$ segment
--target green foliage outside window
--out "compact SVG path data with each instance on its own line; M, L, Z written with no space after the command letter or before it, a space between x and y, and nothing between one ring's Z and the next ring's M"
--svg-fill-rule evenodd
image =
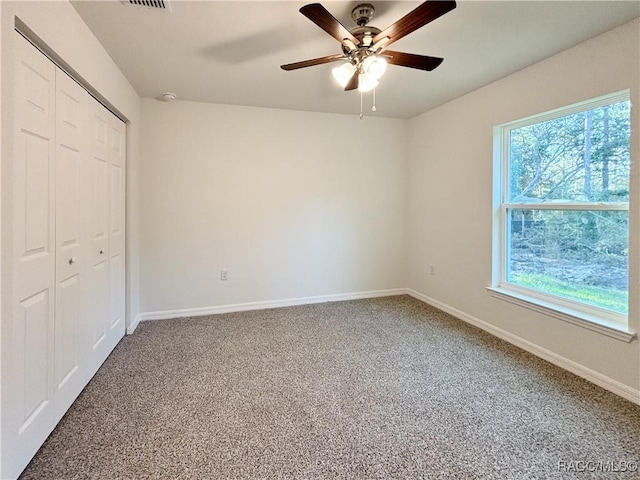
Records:
M630 102L626 101L512 130L510 137L510 171L509 202L518 203L559 201L578 202L629 202L630 146Z

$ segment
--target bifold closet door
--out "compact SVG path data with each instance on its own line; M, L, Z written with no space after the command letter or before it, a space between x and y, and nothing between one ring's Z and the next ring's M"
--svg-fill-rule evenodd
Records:
M0 478L16 478L25 467L61 418L125 333L125 160L126 130L124 124L20 35L15 33L14 130L14 156L3 160L3 188L7 187L10 211L7 226L9 241L3 243L6 265L3 278L3 300L7 301L9 315L2 317L2 358Z
M86 343L87 303L86 299L88 271L85 228L87 214L85 210L87 193L86 186L88 151L88 93L61 70L56 69L56 217L55 228L56 246L55 369L56 407L57 419L61 418L86 384Z
M90 307L89 316L90 345L89 362L89 376L93 375L110 352L107 335L109 331L109 256L108 252L109 238L109 112L94 99L90 99L90 129L91 133L90 142L89 174L88 178L90 195L88 203L89 213L87 226L89 230L88 255L90 281L90 286L88 298Z
M109 196L110 200L109 219L109 272L110 282L109 289L110 295L109 306L109 330L107 334L107 341L110 352L125 334L125 300L126 296L125 285L125 198L126 144L126 124L111 113L107 111L109 120Z
M89 97L90 122L89 197L89 251L88 255L90 268L90 343L89 376L93 375L125 333L125 157L126 133L125 124L94 99Z
M11 288L11 318L3 318L2 343L2 478L17 476L26 461L32 457L55 425L54 379L55 239L54 234L55 210L55 66L23 38L15 38L15 66L14 119L16 123L11 177L13 181L11 226L12 252L11 265L11 281L2 289Z

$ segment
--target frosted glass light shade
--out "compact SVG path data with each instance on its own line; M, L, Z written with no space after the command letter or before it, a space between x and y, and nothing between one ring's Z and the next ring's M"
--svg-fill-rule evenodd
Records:
M346 87L347 83L352 77L355 72L355 67L351 63L345 62L342 66L336 67L332 69L332 74L334 78L342 88Z
M373 55L364 59L363 64L363 69L368 77L374 80L379 80L385 72L387 67L387 62L385 58L379 56Z
M378 80L374 79L370 77L366 74L360 74L358 90L361 92L367 92L375 88L379 84Z

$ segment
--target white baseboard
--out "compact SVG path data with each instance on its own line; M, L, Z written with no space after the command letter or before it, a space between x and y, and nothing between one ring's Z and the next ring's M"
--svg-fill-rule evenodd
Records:
M564 357L484 321L463 312L411 289L406 289L407 294L423 302L439 309L459 319L477 327L555 365L579 376L603 388L636 404L640 405L640 391Z
M129 335L133 334L135 330L141 321L140 314L137 314L134 319L133 323L129 325L127 325L126 331L127 335Z
M131 334L140 321L158 320L199 316L236 312L267 309L309 304L351 300L369 298L402 295L407 294L407 290L404 288L391 289L370 291L306 297L302 297L268 301L263 301L194 308L160 311L145 312L138 314L131 330Z

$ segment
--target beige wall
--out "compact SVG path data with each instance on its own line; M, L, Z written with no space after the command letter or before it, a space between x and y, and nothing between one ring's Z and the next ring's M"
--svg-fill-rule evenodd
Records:
M178 101L167 103L145 98L142 103L142 160L140 172L141 252L141 308L143 312L174 310L369 291L403 287L405 279L406 141L407 121L343 115L301 112ZM229 269L229 281L220 282L220 269Z
M640 28L637 20L563 52L411 120L410 125L408 234L408 287L441 303L498 328L636 390L640 387L640 353L638 340L627 343L490 297L485 288L491 284L492 218L492 130L494 126L591 98L630 88L633 106L632 121L632 197L630 217L631 329L638 331L640 279L638 266L639 210L638 157L640 124L638 114L640 75ZM434 265L436 275L429 275L429 265Z

